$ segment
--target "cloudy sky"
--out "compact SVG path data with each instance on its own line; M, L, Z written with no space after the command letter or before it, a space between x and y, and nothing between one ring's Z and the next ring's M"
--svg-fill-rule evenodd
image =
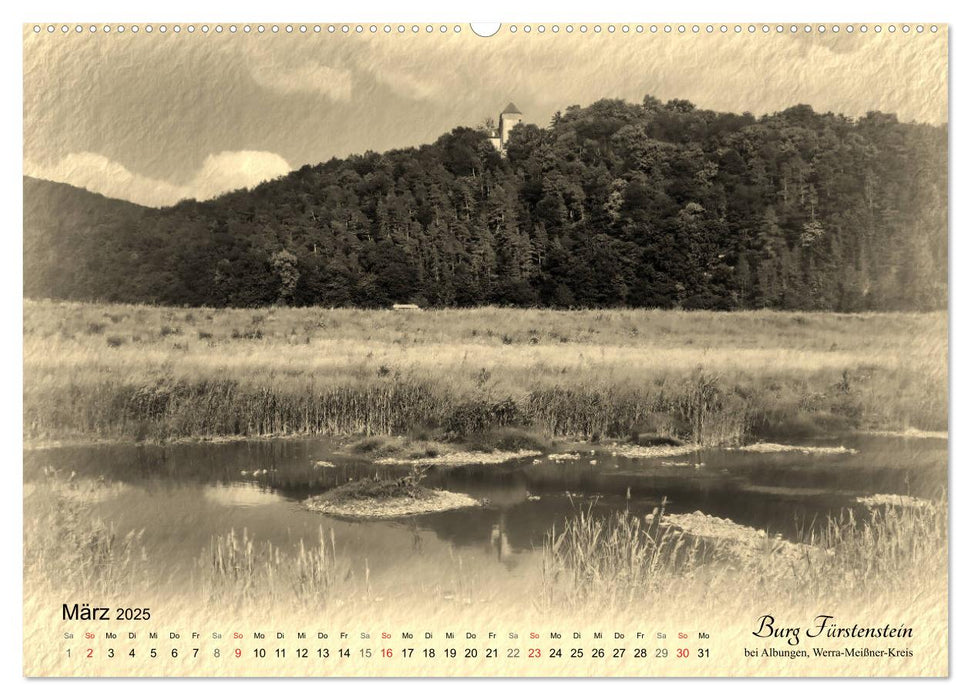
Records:
M947 41L945 32L916 34L760 34L606 34L501 33L491 38L478 38L465 27L459 35L326 33L203 33L40 34L24 29L24 174L69 183L111 196L153 206L169 205L189 196L202 200L238 187L251 186L304 165L351 153L428 143L457 125L475 126L513 100L524 113L525 121L545 125L556 110L610 96L639 102L646 93L664 100L681 97L707 109L765 114L800 103L857 117L872 109L896 113L902 121L947 122Z

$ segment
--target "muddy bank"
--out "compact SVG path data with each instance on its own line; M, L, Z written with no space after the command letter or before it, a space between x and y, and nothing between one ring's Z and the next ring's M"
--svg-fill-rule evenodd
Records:
M687 535L718 544L724 554L728 554L743 562L760 561L770 555L775 558L791 561L801 560L808 556L825 553L818 548L805 544L789 541L777 535L769 535L766 531L739 524L729 519L696 511L691 513L677 514L663 514L661 524L672 528ZM645 522L652 523L655 516L648 514L645 518Z
M382 465L439 466L461 466L499 464L516 460L541 456L541 452L533 450L522 450L512 452L502 451L488 452L458 451L436 456L409 458L402 458L390 457L378 459L374 463Z
M370 498L340 501L335 501L328 498L326 494L309 498L303 504L310 510L324 514L344 517L377 519L382 518L392 518L424 514L477 506L481 503L469 495L441 490L430 490L417 497L401 496L386 498Z
M858 431L864 435L891 437L896 437L914 439L932 439L947 440L949 435L948 431L938 431L922 430L914 428L910 428L903 430L876 430Z
M861 504L870 508L883 507L916 508L926 508L934 505L930 500L902 494L875 494L863 497L859 497L855 500Z
M621 444L612 446L611 451L612 455L635 459L640 458L658 458L679 456L699 451L702 447L697 444L675 445L662 445L644 446Z
M803 454L827 455L856 454L858 450L851 448L847 448L843 446L807 446L773 443L757 443L735 448L740 451L759 453L774 453L797 452Z

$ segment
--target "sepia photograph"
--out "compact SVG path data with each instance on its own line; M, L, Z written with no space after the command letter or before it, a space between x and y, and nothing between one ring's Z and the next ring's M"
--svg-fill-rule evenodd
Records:
M31 676L948 676L948 27L943 24L391 24L225 24L27 24L23 25L23 673Z

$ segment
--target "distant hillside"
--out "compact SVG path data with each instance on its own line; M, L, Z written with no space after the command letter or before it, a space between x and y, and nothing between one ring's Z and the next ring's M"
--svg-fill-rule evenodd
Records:
M118 240L124 237L126 231L137 230L141 218L152 211L130 202L113 199L65 184L24 177L24 295L30 297L49 297L73 299L90 299L97 295L96 290L104 290L117 265L119 273L123 270L117 257L119 251Z
M900 123L891 115L876 113L855 120L798 106L763 118L701 110L680 99L663 104L649 96L639 105L611 99L559 112L548 126L518 125L510 135L507 157L501 157L482 132L462 126L423 147L354 156L304 168L256 188L158 210L102 197L72 187L24 178L25 292L27 296L221 306L255 306L275 303L380 306L399 301L441 306L495 304L566 306L629 306L862 310L944 308L947 300L947 128Z

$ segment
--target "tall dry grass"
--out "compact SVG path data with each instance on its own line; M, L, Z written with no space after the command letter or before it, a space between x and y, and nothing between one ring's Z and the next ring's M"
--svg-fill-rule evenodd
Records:
M398 434L419 429L439 430L455 437L509 425L528 427L549 435L581 438L622 437L647 429L710 444L725 444L775 432L860 428L947 428L946 314L817 314L768 312L564 311L496 309L414 312L309 309L215 310L26 301L24 321L24 432L27 439L86 437L159 440L176 438L294 434Z
M622 510L603 515L588 505L548 532L536 562L541 570L492 596L474 563L457 553L456 577L463 601L489 601L487 609L499 614L525 606L543 612L608 613L636 610L641 617L654 611L689 610L697 616L708 610L728 614L761 601L793 606L853 601L889 601L896 606L920 599L947 600L947 501L943 499L917 507L888 505L843 514L808 528L802 544L763 536L754 542L696 535L667 523L663 506L647 519ZM90 503L112 484L75 483L59 474L31 486L25 500L24 549L24 584L27 597L48 594L86 598L99 593L158 596L149 572L153 553L142 548L142 532L118 536L113 525L95 518ZM321 528L316 539L286 550L235 530L215 538L196 562L195 574L179 583L179 605L190 610L259 610L283 604L291 611L318 610L334 602L360 599L362 591L370 591L367 568L353 574L332 533ZM419 592L401 593L427 599L446 570L431 567Z
M348 576L348 570L339 561L333 529L326 536L321 525L316 541L309 544L300 539L295 553L285 552L270 542L257 542L245 529L239 534L233 529L228 534L213 537L208 554L199 561L203 576L204 585L210 600L235 603L264 599L269 596L285 596L299 604L305 603L324 604L335 585Z
M69 592L73 595L113 594L129 596L134 593L155 590L147 563L151 555L143 545L145 529L119 533L114 523L104 521L95 514L94 504L99 498L110 495L123 486L84 479L49 470L43 480L26 484L23 552L25 591L29 594L35 590ZM182 583L196 600L235 605L282 596L296 604L325 605L334 588L349 577L349 568L339 557L333 530L325 532L321 525L316 541L298 541L294 551L284 550L270 542L259 542L245 530L213 537L208 551L197 560L197 575Z
M780 604L797 605L809 600L821 604L831 601L940 597L947 596L948 505L945 497L916 506L888 505L869 507L860 513L849 509L818 524L807 525L800 544L743 530L737 540L721 537L709 538L681 530L664 520L663 505L649 518L638 518L625 511L596 516L590 507L580 509L559 527L548 531L543 550L543 599L550 608L616 609L633 604L663 608L682 600L726 609L741 608L753 595Z
M566 520L559 530L554 526L547 534L544 545L542 566L545 604L552 608L562 605L583 606L593 603L599 607L609 608L628 605L635 600L663 596L668 592L675 577L697 566L699 551L698 542L684 537L682 533L662 523L663 507L656 509L652 521L636 517L625 511L617 511L608 516L596 516L591 505L579 508L575 516Z
M908 591L910 595L917 596L923 587L934 584L946 586L948 558L948 501L944 494L934 502L919 502L915 505L888 505L868 506L861 516L852 510L843 510L839 516L828 518L821 528L808 527L803 538L806 542L827 552L829 556L807 562L802 581L808 595L832 592L835 582L844 589L862 590L870 594L894 591Z
M146 555L142 543L144 530L134 530L120 534L113 522L106 522L92 514L91 503L110 488L104 485L82 480L76 481L70 476L48 469L44 481L25 486L23 542L24 581L42 586L49 588L67 587L72 590L93 594L125 593L146 583L143 563Z

